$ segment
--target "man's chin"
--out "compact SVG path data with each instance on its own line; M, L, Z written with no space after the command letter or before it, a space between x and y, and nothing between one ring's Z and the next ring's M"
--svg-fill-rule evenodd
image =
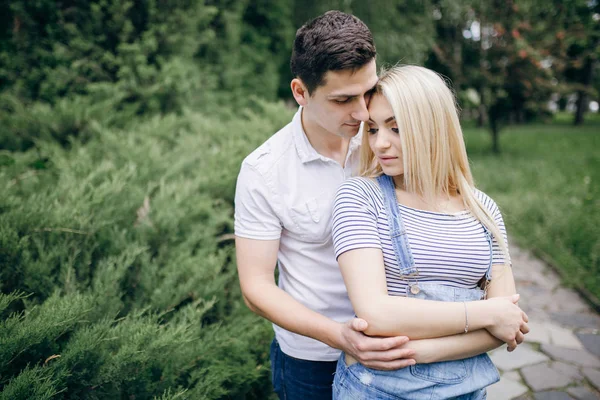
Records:
M339 135L345 137L351 138L357 135L359 131L360 125L353 126L349 125L343 125L339 131Z

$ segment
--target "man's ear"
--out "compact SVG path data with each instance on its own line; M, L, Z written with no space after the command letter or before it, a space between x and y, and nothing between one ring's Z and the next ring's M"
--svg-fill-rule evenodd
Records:
M293 96L297 102L300 106L304 106L308 103L308 99L310 95L304 83L298 78L294 78L290 84Z

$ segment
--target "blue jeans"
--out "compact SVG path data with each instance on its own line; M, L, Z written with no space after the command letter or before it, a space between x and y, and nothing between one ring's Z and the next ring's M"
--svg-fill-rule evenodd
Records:
M271 344L270 355L273 387L280 400L332 400L332 387L337 361L325 362L327 361L318 361L302 360L289 356L282 352L275 338Z

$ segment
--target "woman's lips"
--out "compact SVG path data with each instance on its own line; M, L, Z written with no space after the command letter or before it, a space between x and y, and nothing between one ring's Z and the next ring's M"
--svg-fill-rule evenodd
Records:
M398 159L398 157L384 156L378 156L379 162L385 164L389 164Z

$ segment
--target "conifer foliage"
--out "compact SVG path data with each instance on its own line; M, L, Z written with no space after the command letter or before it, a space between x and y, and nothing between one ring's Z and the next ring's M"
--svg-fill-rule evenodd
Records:
M232 240L232 200L238 161L264 138L264 132L273 132L291 117L285 108L257 101L253 114L212 116L191 112L148 119L124 131L99 127L99 134L84 144L73 140L69 150L52 141L40 142L37 150L23 153L5 153L0 174L0 283L0 399L176 399L265 398L268 371L267 354L271 331L267 323L250 314L241 303L234 262Z
M271 8L271 1L119 0L69 1L38 0L0 3L0 238L0 400L75 399L263 399L270 396L268 355L271 327L244 307L236 277L232 233L235 180L241 159L290 119L289 109L253 98L253 94L274 98L277 90L277 70L262 70L276 50L279 58L287 57L275 43L291 42L292 28L278 13L289 16L285 3ZM243 43L249 55L253 46L246 39L258 40L265 25L279 32L263 43L251 62L231 63L236 44ZM263 85L267 75L273 84Z

